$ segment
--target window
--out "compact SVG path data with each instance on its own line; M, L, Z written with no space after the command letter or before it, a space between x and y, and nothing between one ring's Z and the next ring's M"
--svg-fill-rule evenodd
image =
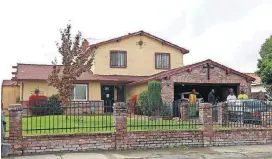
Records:
M158 69L170 69L170 54L168 53L156 53L155 56L155 68Z
M83 100L87 100L87 88L88 88L87 84L76 84L74 88L74 92L72 98L72 100L77 100L81 101Z
M110 54L110 67L115 68L126 68L127 66L127 55L126 51L111 51Z

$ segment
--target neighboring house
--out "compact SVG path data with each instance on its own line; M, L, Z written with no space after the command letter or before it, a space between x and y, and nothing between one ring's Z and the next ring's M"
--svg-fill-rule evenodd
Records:
M256 79L253 83L252 81L251 88L251 92L255 93L256 92L266 92L266 91L262 83L261 82L261 78L255 73L248 73L246 74Z
M1 93L1 107L4 108L9 108L7 107L11 104L15 104L16 102L16 98L19 97L20 88L17 83L16 81L7 80L3 80L2 82Z
M147 82L151 80L158 80L162 82L162 99L168 102L173 102L177 93L191 91L193 87L200 93L206 97L211 88L215 89L219 92L223 92L220 96L224 98L229 88L233 88L237 91L243 89L249 94L251 90L250 85L254 78L217 63L211 60L207 60L187 66L183 66L183 56L189 52L188 50L152 35L143 31L140 31L106 41L89 45L96 48L96 53L94 65L90 71L84 73L77 79L74 91L74 100L79 101L98 100L102 100L106 103L123 102L130 98L134 94L138 94L142 91L147 89ZM17 69L13 74L15 75L14 80L18 81L20 88L20 97L21 101L27 101L30 95L33 94L35 89L39 89L41 94L48 96L58 93L55 88L48 86L46 80L52 69L52 65L20 64L13 67Z

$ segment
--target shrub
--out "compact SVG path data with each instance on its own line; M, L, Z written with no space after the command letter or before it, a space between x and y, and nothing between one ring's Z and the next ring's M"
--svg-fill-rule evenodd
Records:
M63 114L63 109L61 107L61 101L60 103L59 99L57 95L52 95L46 103L45 105L47 109L47 114L44 115L59 115Z
M29 97L28 105L30 108L30 112L31 110L32 115L59 115L63 114L63 110L61 108L60 102L58 96L59 95L52 95L49 99L45 96L39 95L33 95Z
M148 99L149 109L153 112L155 113L154 110L160 110L162 104L161 97L161 83L157 81L152 81L148 82Z
M136 111L138 115L143 115L141 114L146 115L148 115L150 113L148 109L148 91L146 90L142 92L138 95L137 102L136 110L138 111Z
M29 98L28 103L28 107L30 107L30 110L33 115L44 115L47 111L46 109L47 97L45 96L34 94L36 95L31 95Z
M135 94L131 96L130 101L130 112L134 113L135 111L135 107L137 96L136 94Z

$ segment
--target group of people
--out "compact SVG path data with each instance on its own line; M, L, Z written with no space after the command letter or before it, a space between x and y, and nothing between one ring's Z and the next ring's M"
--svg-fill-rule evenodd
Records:
M212 89L208 96L208 101L209 103L214 104L216 103L218 98L216 100L215 95L215 91L216 90ZM234 95L234 91L231 87L231 89L229 89L229 95L227 97L227 101L233 100L237 100L237 98L235 94ZM238 100L244 100L248 99L248 95L246 94L245 94L244 90L241 90L240 94L238 96Z
M212 104L214 104L218 102L219 102L220 98L215 96L215 91L213 88L208 95L208 102ZM189 103L194 104L197 102L196 94L196 90L194 89L193 88L192 92L189 97ZM234 95L234 91L231 87L231 89L229 89L229 95L227 97L227 101L232 100L237 100L237 98L235 94ZM241 90L240 94L238 95L238 99L240 100L244 99L248 99L248 95L246 94L245 94L244 90Z

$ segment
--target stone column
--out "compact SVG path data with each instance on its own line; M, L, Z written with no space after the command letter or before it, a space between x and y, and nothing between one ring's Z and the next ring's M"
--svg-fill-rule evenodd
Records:
M115 124L116 138L116 142L115 140L116 146L115 144L116 150L122 150L127 149L127 115L127 108L125 103L121 103L121 102L119 103L114 103L114 120Z
M212 146L213 129L212 112L212 105L209 103L202 103L200 106L199 111L200 123L202 124L201 129L203 132L203 144L205 147L210 146Z

